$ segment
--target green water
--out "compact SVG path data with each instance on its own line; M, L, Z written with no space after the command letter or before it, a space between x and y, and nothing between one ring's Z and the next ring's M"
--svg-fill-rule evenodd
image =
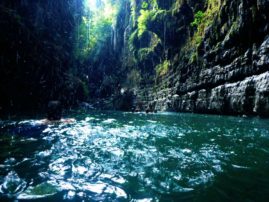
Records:
M75 113L69 116L77 120L73 123L64 123L45 126L35 129L39 125L39 120L28 120L4 121L0 122L0 201L105 201L130 201L134 202L165 201L269 201L269 121L256 118L247 118L186 114L138 114L115 112L91 112L87 114Z

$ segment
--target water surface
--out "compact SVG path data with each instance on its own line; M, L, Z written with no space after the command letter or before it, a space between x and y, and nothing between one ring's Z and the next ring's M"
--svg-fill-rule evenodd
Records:
M269 121L256 118L241 118L237 117L166 113L162 114L138 114L115 112L98 112L82 113L76 112L69 116L75 118L77 122L46 125L40 125L40 121L24 119L0 122L0 201L128 201L137 202L160 201L268 201L269 197Z

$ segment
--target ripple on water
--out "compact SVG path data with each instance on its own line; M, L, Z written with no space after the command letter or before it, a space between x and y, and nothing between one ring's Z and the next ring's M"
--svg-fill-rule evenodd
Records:
M251 172L256 165L263 165L266 169L266 161L258 160L254 158L268 157L267 141L269 136L268 131L259 128L256 122L249 126L244 125L245 120L236 123L228 118L224 120L217 118L212 119L208 116L197 117L192 115L184 115L184 118L168 114L173 121L166 119L164 115L126 114L120 118L111 114L86 115L73 123L67 124L49 125L42 132L41 141L37 138L35 143L31 143L30 138L24 138L5 140L1 140L5 148L12 148L9 153L1 154L0 169L0 174L4 174L0 179L0 194L10 195L22 199L36 199L48 197L52 197L56 194L62 194L63 200L78 201L115 201L119 200L144 202L149 201L160 201L165 195L168 201L177 201L182 197L194 197L196 193L201 187L211 187L220 176L228 170L244 172ZM26 170L30 168L37 168L37 177L34 173L29 180L23 172L19 172L19 168ZM36 145L32 151L23 152L25 145L31 145ZM34 125L34 121L20 122L20 128L25 123ZM242 155L248 153L249 161ZM205 123L206 118L211 121Z
M19 177L17 173L14 171L10 171L4 179L2 184L0 186L0 193L1 193L8 196L15 196L22 192L26 187L27 186L27 182Z

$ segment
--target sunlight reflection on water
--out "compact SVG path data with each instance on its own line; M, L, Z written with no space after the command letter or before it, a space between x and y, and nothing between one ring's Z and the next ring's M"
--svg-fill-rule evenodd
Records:
M232 172L248 170L254 172L259 169L259 173L268 166L268 161L261 160L269 156L267 149L269 132L263 128L267 126L267 121L243 119L241 122L235 123L233 118L227 117L206 117L199 115L154 115L114 113L97 113L91 116L79 115L75 123L65 123L46 126L37 136L35 141L27 141L34 137L20 137L15 134L7 136L1 136L0 142L1 146L0 157L0 195L4 196L8 194L12 197L34 199L42 197L58 197L57 192L63 197L57 200L86 200L102 201L106 200L145 201L151 201L162 200L164 195L172 200L178 200L182 198L193 199L200 197L198 190L213 187L223 174ZM10 133L11 129L17 126L13 121L1 127L3 131L8 128L5 133ZM35 125L35 120L25 120L18 125L28 124ZM243 155L254 151L257 154L247 159ZM49 188L45 188L39 184L47 183ZM211 121L215 124L205 124Z

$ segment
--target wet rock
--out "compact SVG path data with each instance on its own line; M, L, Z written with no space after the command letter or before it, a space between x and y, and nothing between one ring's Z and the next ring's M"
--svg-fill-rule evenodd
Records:
M255 96L254 112L262 116L269 116L269 72L266 73L261 75L255 78L255 85L256 89Z
M268 16L269 0L247 1L241 0L237 2L232 0L226 0L220 9L219 13L221 17L216 18L212 24L206 28L206 33L199 48L199 62L190 62L188 53L182 52L187 55L183 56L176 62L177 66L154 84L155 93L152 93L152 86L143 86L143 97L139 92L137 98L143 102L145 106L155 100L155 108L161 111L176 111L206 113L241 115L252 115L269 116L268 103L269 96L268 91L268 86L269 80L268 76L269 56L269 25Z
M136 66L141 70L141 81L136 85L135 96L127 91L121 94L116 91L112 97L100 102L107 109L111 108L129 111L144 111L151 112L155 110L162 111L178 111L203 113L261 115L268 114L268 108L267 82L263 74L268 73L269 59L269 0L259 0L255 1L247 0L223 0L220 7L211 23L206 25L203 36L199 36L199 42L194 46L191 42L196 36L197 27L191 26L197 11L206 9L207 5L202 1L187 0L177 5L164 1L160 1L163 8L170 9L158 12L148 21L147 29L140 39L136 38L133 44L135 49L130 51L127 46L130 35L134 34L133 24L127 23L123 30L124 52L122 56L125 65ZM135 62L131 64L125 64L128 58L136 56L142 48L150 48L154 37L159 45L146 56L144 61L138 57L139 62ZM164 58L171 63L169 70L162 76L156 74L156 67ZM131 23L133 19L129 19Z
M269 1L267 0L257 0L257 5L259 9L264 9L269 7Z
M134 101L135 99L135 95L133 91L128 89L126 89L120 94L115 97L112 102L113 102L113 108L118 110L129 111L133 111L131 110L135 109L135 105Z
M27 183L22 179L21 179L15 171L12 171L8 173L8 174L4 179L3 185L2 183L0 186L0 193L11 197L15 196L21 192L26 188Z
M20 194L19 194L17 198L20 200L35 200L49 197L54 195L57 194L58 190L56 187L46 182L32 187L28 187L25 191Z

